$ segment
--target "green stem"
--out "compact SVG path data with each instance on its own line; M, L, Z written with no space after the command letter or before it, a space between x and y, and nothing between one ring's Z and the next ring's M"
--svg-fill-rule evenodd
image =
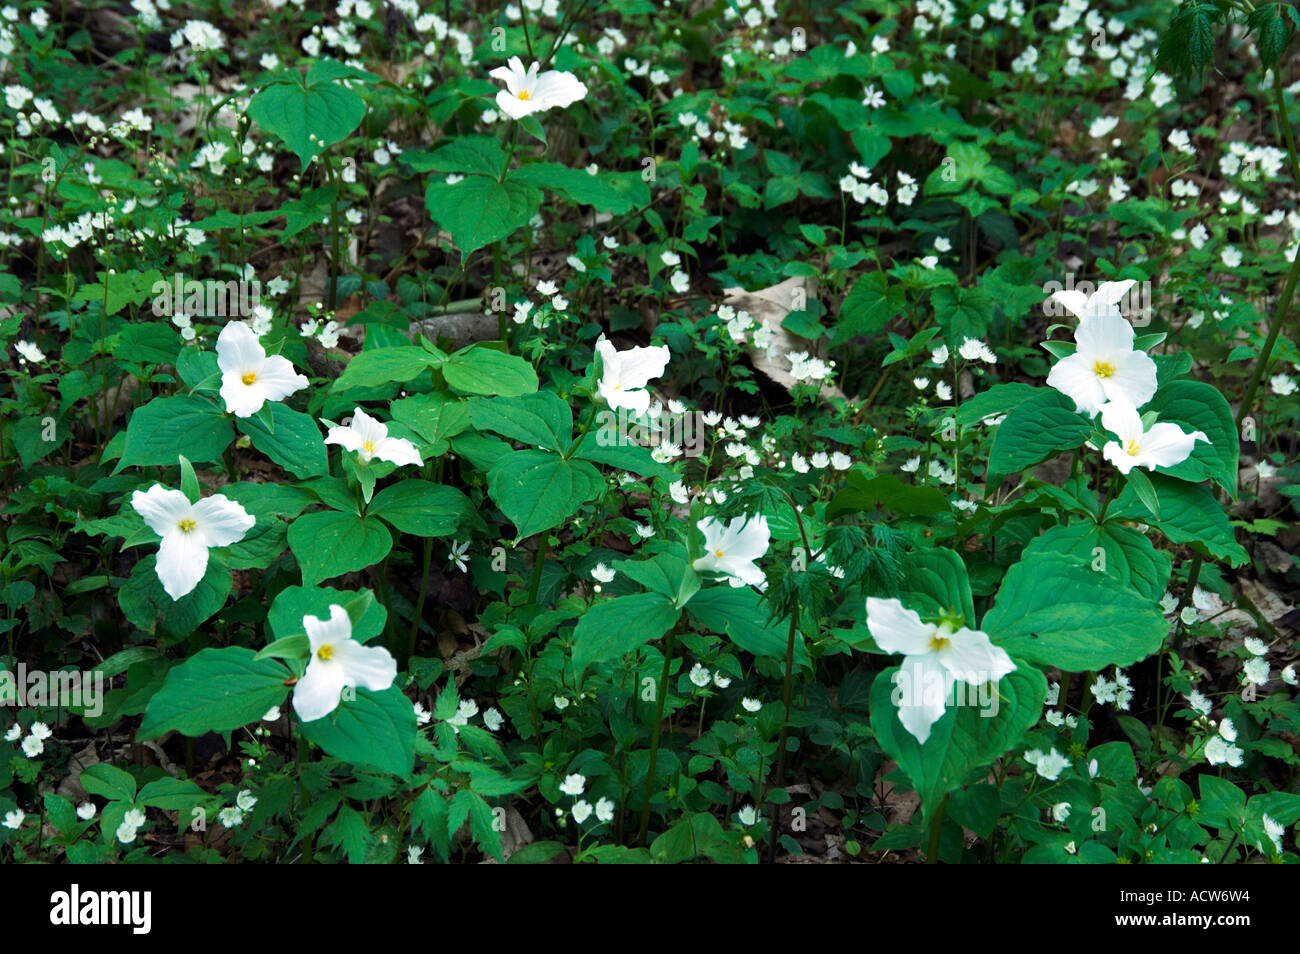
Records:
M929 836L926 857L926 864L934 864L938 862L938 855L941 833L946 813L947 795L940 802L936 808L929 824Z
M675 625L667 636L664 649L664 661L656 704L655 720L653 726L644 805L642 811L637 843L639 847L644 847L649 824L651 802L654 792L656 780L657 758L661 735L665 704L668 693L668 681L671 675L670 670L676 630Z

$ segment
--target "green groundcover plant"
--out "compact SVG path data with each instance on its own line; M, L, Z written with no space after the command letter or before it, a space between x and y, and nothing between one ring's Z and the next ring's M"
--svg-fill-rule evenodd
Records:
M0 859L18 862L693 862L1298 863L1300 818L1299 401L1293 300L1300 275L1300 163L1295 146L1297 10L1288 3L965 0L778 5L770 0L523 0L509 4L269 0L243 5L136 0L128 5L15 2L0 8L0 144L10 183L0 215L0 655Z

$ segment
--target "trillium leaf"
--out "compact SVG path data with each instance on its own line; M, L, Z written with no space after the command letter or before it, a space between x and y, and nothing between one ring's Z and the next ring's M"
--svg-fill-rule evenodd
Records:
M1031 541L1023 550L1022 560L1055 555L1065 557L1083 568L1102 572L1152 601L1157 601L1164 595L1170 578L1172 561L1168 554L1155 548L1147 537L1135 529L1113 521L1098 525L1090 520L1084 519L1051 528Z
M1231 408L1217 388L1205 383L1187 380L1177 380L1161 387L1144 409L1157 412L1160 421L1178 424L1185 432L1202 431L1210 441L1196 441L1190 457L1173 467L1159 468L1160 472L1195 483L1208 478L1213 480L1236 499L1239 449L1237 430Z
M219 407L211 401L195 396L185 395L155 399L134 412L127 425L124 451L118 465L118 471L127 466L175 466L179 455L184 454L191 462L217 461L235 436L230 423Z
M320 151L346 138L360 123L366 112L365 99L338 81L357 72L332 61L323 60L316 63L305 76L295 71L279 75L279 80L264 87L250 99L247 113L253 121L282 140L299 158L305 169Z
M231 571L216 555L216 551L209 551L209 560L205 573L193 590L175 601L166 593L156 573L156 554L150 554L139 561L132 570L131 576L118 592L119 606L127 620L144 632L162 635L168 643L176 642L191 634L223 607L232 589Z
M342 392L352 388L373 387L394 383L403 383L416 377L430 368L440 366L444 358L418 346L398 346L363 351L349 359L342 374L335 380L331 388L332 392Z
M257 661L253 650L244 647L207 648L169 671L165 681L150 701L137 735L140 740L156 738L171 728L191 737L213 732L227 732L259 720L268 710L281 704L289 691L285 684L290 672L280 663L269 659Z
M401 532L426 537L448 536L455 533L460 525L473 519L474 511L469 498L458 489L417 479L409 479L390 485L375 495L368 509L369 513L379 516Z
M571 408L552 391L544 391L515 397L473 398L468 403L472 421L475 428L494 432L513 440L561 453L566 452L571 441L573 420Z
M1160 505L1160 518L1148 517L1171 542L1188 544L1207 556L1239 566L1249 561L1249 555L1235 540L1232 526L1222 506L1207 486L1157 474L1151 477Z
M564 459L543 451L521 450L503 455L488 473L489 494L516 527L518 539L556 527L577 513L583 504L598 497L605 489L605 480L593 465L585 461Z
M381 692L374 692L361 688L345 693L343 701L330 715L301 724L305 737L330 755L355 765L371 766L403 778L409 778L413 770L417 723L411 702L395 686Z
M906 484L890 473L870 478L860 470L852 470L846 477L846 486L838 491L831 500L827 508L825 519L829 521L845 513L872 512L877 506L900 515L914 516L948 512L950 507L945 495L936 488Z
M920 796L927 813L932 812L944 795L965 784L972 772L1009 753L1041 716L1047 688L1046 679L1039 670L1016 658L1017 669L994 684L987 684L981 689L958 682L956 691L964 694L948 704L943 716L933 724L927 741L922 745L903 726L898 717L894 676L901 671L898 666L878 674L871 688L870 721L881 748L906 774ZM972 704L956 705L956 700Z
M579 681L590 666L620 658L665 635L677 621L679 612L670 599L658 593L640 593L599 602L585 613L575 628L572 655L575 679Z
M472 346L449 356L442 365L443 376L450 387L469 394L513 397L537 392L538 380L534 367L524 359L484 346Z
M769 621L768 611L759 594L750 588L722 585L704 588L694 595L686 605L686 612L693 622L711 631L727 635L739 648L756 656L784 660L788 649L789 620ZM795 631L795 665L801 667L811 666L802 632Z
M621 215L636 207L633 201L611 185L604 174L591 175L584 170L571 168L554 163L539 163L525 166L510 174L510 180L556 191L576 203L593 206L597 211Z
M1077 413L1070 398L1053 388L1041 388L1024 399L999 425L990 454L989 472L1000 477L1018 473L1060 453L1073 450L1087 442L1092 432L1092 424L1081 414Z
M956 611L962 615L967 627L974 629L975 614L968 572L960 556L951 550L940 548L914 551L907 556L905 569L906 591L898 595L905 605L925 615L937 615L946 611Z
M256 417L239 419L239 427L249 438L254 447L299 479L329 474L328 456L318 423L309 415L295 410L279 402L268 402L262 407L269 412L271 427L267 427Z
M98 795L113 801L134 803L137 789L135 778L127 772L106 763L98 763L86 767L80 776L80 784L88 793Z
M306 513L291 524L288 531L288 543L300 565L305 585L312 586L324 580L376 564L388 554L392 547L392 535L380 520L336 511Z
M303 618L310 615L326 621L330 616L330 606L337 604L347 608L352 601L369 594L369 590L345 591L327 587L288 586L276 595L268 614L270 630L278 642L304 633ZM352 619L352 639L363 643L382 632L387 620L387 609L380 603L372 599L361 615Z
M426 207L433 221L450 234L464 261L473 251L507 237L527 224L540 207L543 194L536 187L509 179L504 182L484 175L473 175L453 184L434 181L426 191Z
M1008 570L993 607L986 614L980 628L1013 656L1071 672L1096 671L1112 665L1124 667L1144 659L1158 650L1168 632L1168 625L1153 599L1126 588L1116 587L1106 573L1081 566L1067 557L1026 551L1025 557Z

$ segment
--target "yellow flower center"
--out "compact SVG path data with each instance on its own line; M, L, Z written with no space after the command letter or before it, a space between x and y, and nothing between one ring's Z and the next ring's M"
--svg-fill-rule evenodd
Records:
M928 649L933 652L941 652L947 649L952 641L940 631L935 633L931 638Z
M257 380L257 374L254 372L250 372L242 376L242 381L244 385L251 385Z
M334 653L334 647L328 644L320 647L317 652L318 657L323 661L329 661L332 657Z
M362 450L368 455L373 456L375 451L374 442L370 440L362 442Z
M1094 365L1094 373L1100 378L1108 378L1114 375L1116 369L1110 362L1098 361Z
M531 99L531 95L528 89L523 89L518 95L518 99L526 101Z
M1140 447L1138 442L1136 439L1132 439L1126 442L1125 447L1126 452L1131 456L1137 456L1140 452Z
M178 529L184 533L191 533L196 527L196 521L191 518L184 518L178 522Z

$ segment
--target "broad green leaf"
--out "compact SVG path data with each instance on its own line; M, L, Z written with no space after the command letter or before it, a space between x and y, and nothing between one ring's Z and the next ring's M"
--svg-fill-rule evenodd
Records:
M784 660L788 649L789 619L770 621L767 607L763 605L759 594L747 587L732 587L724 585L704 588L694 595L685 607L688 617L694 622L713 632L726 635L739 647L752 655ZM802 633L796 630L794 659L796 666L803 668L811 665Z
M547 452L535 450L519 450L503 455L488 473L489 494L516 528L517 540L556 527L577 513L583 504L598 497L605 490L605 481L597 469L586 461L563 459Z
M1028 560L1049 555L1066 557L1083 568L1102 572L1154 603L1162 598L1168 585L1172 563L1168 553L1156 549L1147 537L1135 529L1113 521L1099 525L1087 519L1078 519L1066 526L1061 525L1051 528L1032 540L1024 549L1022 559Z
M239 428L248 435L254 447L299 479L329 474L327 450L317 423L310 415L294 410L279 402L268 403L274 430L268 430L265 424L256 417L239 418Z
M1129 589L1116 586L1106 574L1079 566L1066 557L1044 554L1027 556L1008 570L993 607L987 612L980 628L1013 656L1071 672L1097 671L1112 665L1125 667L1148 657L1159 649L1170 629L1154 600Z
M933 812L942 797L965 783L972 772L1009 753L1041 716L1047 688L1046 679L1039 670L1017 659L1017 669L994 684L988 682L981 688L958 683L954 689L963 694L950 701L943 716L932 725L927 741L922 745L903 726L898 717L894 679L898 666L878 674L871 688L870 721L882 750L905 772L921 798L927 814Z
M912 551L906 556L904 590L899 596L905 606L923 615L937 615L950 610L959 613L972 629L975 616L968 572L960 556L951 550L939 548Z
M845 513L864 512L870 514L879 506L885 510L901 515L913 516L949 512L950 505L942 492L932 487L906 484L891 474L870 477L856 468L846 476L845 486L834 494L827 508L825 519L829 521Z
M416 719L411 702L395 686L381 692L374 692L361 688L353 690L356 698L348 698L352 693L346 693L338 708L323 718L301 724L306 738L330 755L356 765L368 765L407 779L413 772Z
M1092 432L1092 425L1084 416L1076 412L1072 400L1054 388L1041 388L1020 403L999 426L990 452L989 473L1001 476L1016 474L1063 452L1073 450L1086 442Z
M392 535L380 520L336 511L305 513L291 524L288 531L288 542L301 567L304 585L313 586L324 580L374 565L384 558L392 548Z
M360 595L357 591L346 591L325 587L288 586L277 594L269 610L267 620L271 632L278 640L305 633L303 618L310 615L326 621L330 617L330 606L336 604L346 607ZM353 619L352 638L363 643L382 632L387 620L387 610L380 602L372 600L359 619ZM366 595L368 589L359 592Z
M376 494L369 505L368 514L379 516L401 532L427 537L454 535L462 521L471 520L474 508L467 496L459 489L416 479L408 479L391 485Z
M1231 524L1222 506L1209 488L1202 484L1195 484L1156 473L1151 477L1160 505L1160 519L1148 518L1171 542L1188 544L1212 559L1224 561L1233 566L1239 566L1249 561L1248 553L1236 542Z
M1178 424L1186 432L1201 430L1210 442L1196 441L1190 457L1182 463L1157 471L1195 483L1208 478L1212 479L1236 498L1239 448L1237 432L1231 408L1217 388L1198 381L1178 380L1161 387L1143 410L1157 412L1160 421Z
M543 391L516 397L472 398L468 403L472 421L475 428L494 432L513 440L561 453L567 451L571 438L573 420L571 408L552 391Z
M166 592L156 574L156 554L151 554L141 559L132 570L130 577L118 592L119 606L127 620L144 632L164 636L167 642L174 642L191 634L223 607L232 589L230 569L210 551L205 573L193 590L175 601Z
M658 593L643 593L620 597L596 604L583 615L574 631L572 658L575 678L579 683L588 667L620 658L665 635L677 621L679 612L671 600Z
M533 366L523 358L485 347L471 346L448 357L442 366L442 372L448 386L469 394L513 397L536 392L538 388L538 378Z
M575 169L554 163L537 163L525 166L510 174L510 180L556 191L576 203L592 206L599 212L621 215L635 209L635 202L611 185L604 174L591 175L584 169Z
M179 455L183 454L193 462L218 461L234 436L231 424L218 406L207 400L194 396L176 396L155 399L134 412L127 425L124 450L117 470L129 466L175 466Z
M295 71L279 74L279 81L264 87L250 99L247 111L249 118L282 140L299 158L304 170L322 150L344 139L357 128L366 112L365 100L357 93L340 83L339 79L351 71L332 61L324 60L315 63L305 76Z
M98 795L113 801L134 803L137 787L134 777L125 771L106 763L98 763L86 767L80 776L80 784L88 793Z
M331 388L332 392L342 392L351 388L372 387L393 383L403 383L416 377L430 368L440 366L446 357L417 346L399 346L362 351L349 360L342 373L334 382Z
M205 648L184 663L170 670L162 687L151 699L137 734L137 740L156 738L171 728L190 736L229 731L260 720L265 713L283 702L288 692L285 682L290 673L283 665L271 659L256 661L254 651L244 647Z
M440 181L431 182L426 191L426 207L434 222L450 233L463 261L475 250L507 237L528 223L540 206L543 194L536 187L509 179L502 183L489 176L473 175L453 184Z

